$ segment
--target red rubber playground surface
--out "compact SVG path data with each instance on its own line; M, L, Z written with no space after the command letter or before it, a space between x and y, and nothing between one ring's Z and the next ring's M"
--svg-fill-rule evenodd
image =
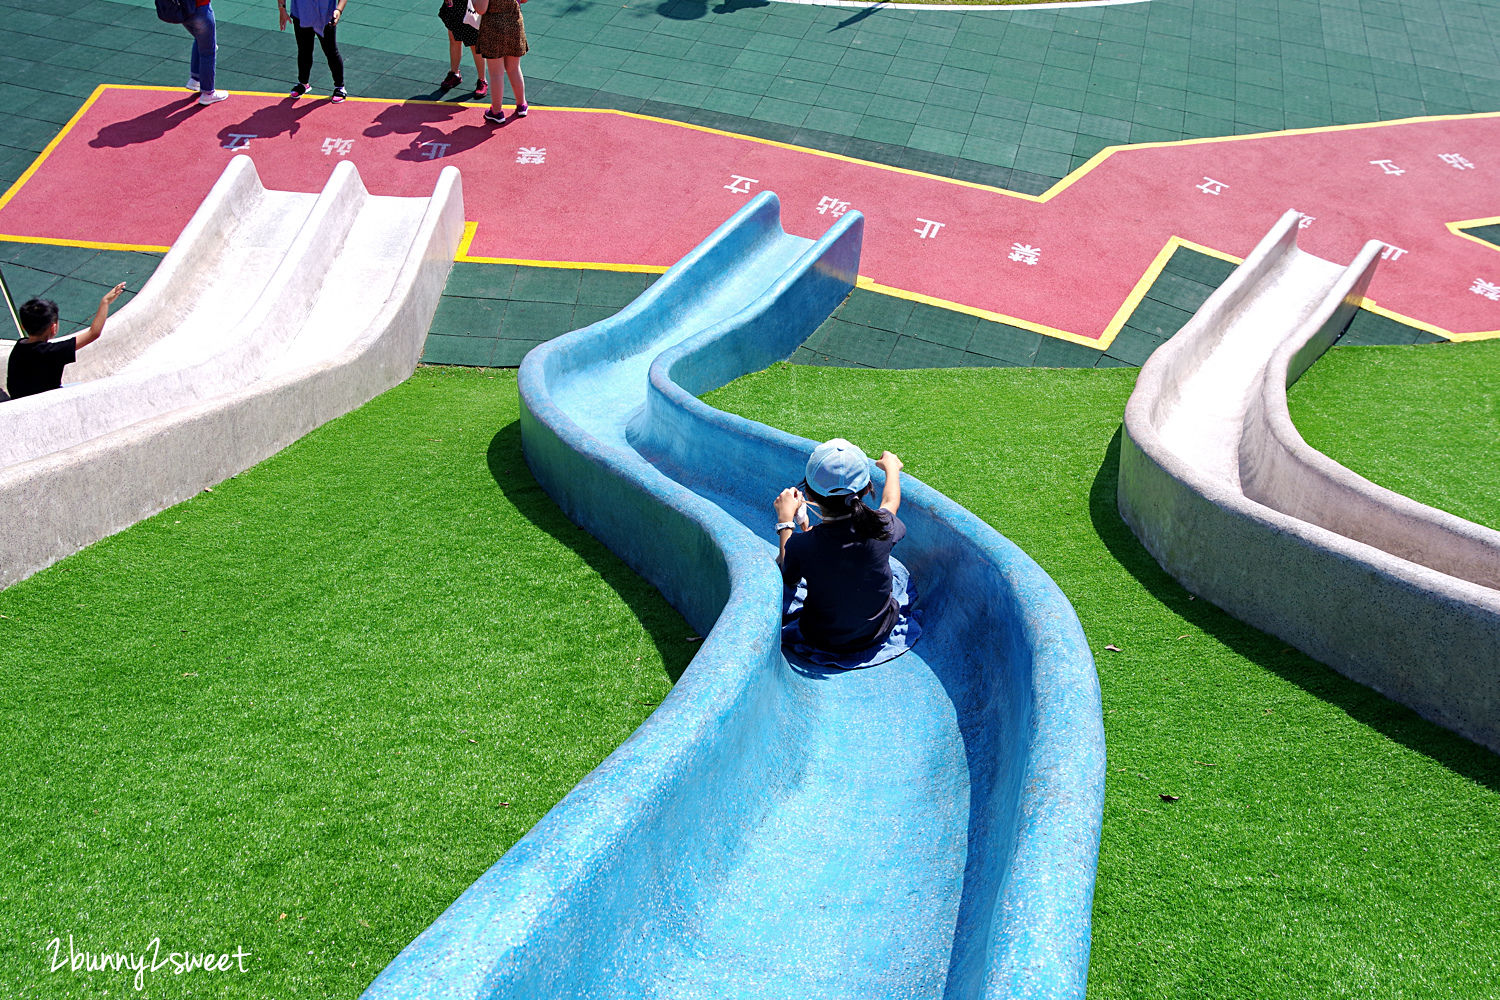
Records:
M245 93L202 109L184 91L103 85L0 203L0 238L163 250L173 242L232 154L250 153L267 187L315 192L341 157L354 160L372 193L424 195L444 165L460 167L470 233L459 259L657 269L671 265L756 191L777 192L788 231L815 237L846 209L867 216L861 284L1105 348L1173 248L1183 245L1239 259L1289 207L1305 214L1300 246L1329 260L1349 261L1368 238L1388 245L1364 306L1453 340L1500 336L1500 253L1461 228L1495 222L1500 114L1466 115L1107 149L1041 196L1024 195L761 140L614 111L542 109L498 127L483 123L479 108L448 103L308 100Z

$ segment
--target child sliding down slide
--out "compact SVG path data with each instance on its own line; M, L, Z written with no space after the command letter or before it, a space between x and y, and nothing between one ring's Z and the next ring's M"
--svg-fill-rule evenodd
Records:
M916 596L905 567L890 554L907 530L897 515L901 500L899 457L886 450L875 464L887 474L878 510L863 502L873 492L868 459L862 449L838 437L816 447L809 458L801 487L786 487L775 500L780 564L785 588L783 643L813 664L850 669L878 664L905 653L922 633L911 607ZM811 526L807 514L809 506L819 514L820 523Z

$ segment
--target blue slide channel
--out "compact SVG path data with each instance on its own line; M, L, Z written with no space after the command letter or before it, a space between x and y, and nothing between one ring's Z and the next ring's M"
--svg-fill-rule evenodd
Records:
M910 654L871 669L843 673L787 660L779 643L781 585L770 501L781 486L797 482L813 442L708 407L697 395L788 356L845 298L856 277L864 219L849 212L816 242L784 233L777 198L768 191L748 204L620 314L536 348L520 370L523 445L533 473L564 510L652 582L706 639L699 653L654 715L469 889L371 984L365 1000L591 997L942 998L1083 997L1104 782L1102 718L1094 664L1071 605L1032 559L971 514L910 476L902 481L908 537L899 550L920 590L925 635Z

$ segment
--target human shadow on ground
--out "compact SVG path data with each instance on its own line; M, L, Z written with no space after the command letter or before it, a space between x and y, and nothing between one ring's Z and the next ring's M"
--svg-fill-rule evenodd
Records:
M1394 741L1491 790L1500 792L1500 756L1423 718L1410 709L1338 673L1331 668L1290 647L1284 641L1238 620L1205 599L1194 598L1159 565L1122 520L1117 507L1118 470L1122 431L1117 428L1090 490L1090 515L1096 533L1114 558L1158 601L1253 664L1266 669Z
M519 421L513 421L496 432L487 449L487 462L490 473L503 494L528 521L578 555L620 597L650 636L661 657L668 677L675 685L700 646L692 628L666 602L660 593L587 532L572 523L532 476L522 451ZM547 622L538 622L539 629L547 627Z
M656 13L662 17L675 20L697 20L707 15L707 0L664 0L656 6Z
M878 0L874 5L867 7L848 17L829 29L829 33L852 26L864 20L880 10L885 9L885 4Z
M129 145L157 140L203 108L197 102L197 94L184 91L183 97L130 119L103 126L88 144L93 148L122 148Z
M656 6L657 15L675 20L695 20L706 16L708 9L708 0L664 0ZM771 0L724 0L712 8L714 12L720 14L734 13L741 10L768 7Z
M277 103L258 108L240 123L223 127L217 134L224 148L241 148L249 138L266 139L284 134L294 135L301 129L301 119L318 109L330 105L330 99L308 100L288 96L280 99Z
M403 100L409 102L426 102L442 104L457 105L467 101L487 101L489 97L479 97L472 86L465 84L446 89L436 85L429 91L422 93L411 94ZM528 86L531 79L528 75ZM472 69L472 65L467 68Z
M362 135L373 138L395 135L411 135L410 145L397 154L397 159L408 161L432 161L474 148L508 125L513 119L508 118L504 124L496 125L484 121L482 109L451 103L408 102L389 106L380 111ZM461 114L465 117L464 123L454 124ZM455 124L446 131L441 125Z
M656 6L657 15L675 20L695 20L706 16L708 9L708 0L664 0ZM723 0L712 8L715 13L722 14L734 13L741 10L770 7L770 0Z

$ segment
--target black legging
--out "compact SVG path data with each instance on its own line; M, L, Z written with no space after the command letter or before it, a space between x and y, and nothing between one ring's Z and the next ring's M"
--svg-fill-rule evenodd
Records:
M309 83L313 59L313 42L315 37L319 37L313 27L305 27L293 16L294 31L298 49L298 83ZM336 42L336 26L331 22L324 27L320 39L321 47L329 66L335 89L344 86L344 72L343 61Z

